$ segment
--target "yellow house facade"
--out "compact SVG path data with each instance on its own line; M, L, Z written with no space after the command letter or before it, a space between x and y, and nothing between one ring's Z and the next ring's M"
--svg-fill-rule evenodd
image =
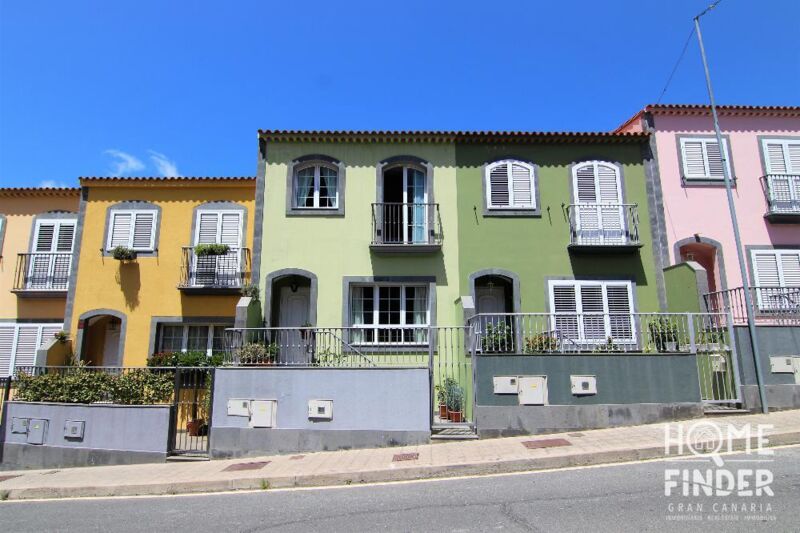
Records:
M14 368L47 364L46 348L54 342L54 334L62 330L65 316L65 305L74 267L74 250L80 192L78 188L0 188L0 377L11 374Z
M82 197L77 228L77 252L80 258L76 279L67 299L67 329L71 337L76 357L93 366L144 366L154 353L197 351L209 354L222 349L224 328L233 326L237 301L251 276L253 234L255 227L255 178L81 178Z

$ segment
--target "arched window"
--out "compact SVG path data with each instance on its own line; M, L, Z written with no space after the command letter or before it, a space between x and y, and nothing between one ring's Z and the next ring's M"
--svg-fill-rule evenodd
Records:
M494 162L486 166L485 174L486 205L488 210L537 210L535 175L535 167L529 163L511 159Z
M334 165L324 162L315 161L299 165L295 168L293 184L293 207L303 209L337 209L339 204L338 169Z

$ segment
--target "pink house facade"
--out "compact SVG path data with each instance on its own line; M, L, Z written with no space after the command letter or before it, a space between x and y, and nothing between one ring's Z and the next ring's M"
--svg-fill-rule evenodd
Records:
M746 286L800 286L800 107L722 106L718 108L720 123L735 185L733 192L743 244L747 251L749 281L741 280L718 148L709 106L688 105L650 105L619 127L618 132L650 131L652 136L651 147L655 153L661 198L655 200L663 207L663 221L658 229L663 267L691 259L706 268L709 293Z

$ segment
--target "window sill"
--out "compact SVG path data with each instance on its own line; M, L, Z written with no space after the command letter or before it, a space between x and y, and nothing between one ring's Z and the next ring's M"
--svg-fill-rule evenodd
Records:
M484 207L483 215L485 218L498 217L535 218L541 218L541 208L490 208Z
M302 208L290 207L285 214L288 216L302 216L335 217L344 217L344 207L330 208Z
M688 178L684 176L681 176L682 186L685 187L725 187L725 180L716 178ZM736 188L736 177L731 177L732 186Z

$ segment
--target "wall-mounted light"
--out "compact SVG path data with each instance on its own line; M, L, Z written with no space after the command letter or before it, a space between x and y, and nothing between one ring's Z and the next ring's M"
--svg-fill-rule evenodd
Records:
M296 293L298 289L298 284L295 282L294 282L290 284L290 288L293 293Z

